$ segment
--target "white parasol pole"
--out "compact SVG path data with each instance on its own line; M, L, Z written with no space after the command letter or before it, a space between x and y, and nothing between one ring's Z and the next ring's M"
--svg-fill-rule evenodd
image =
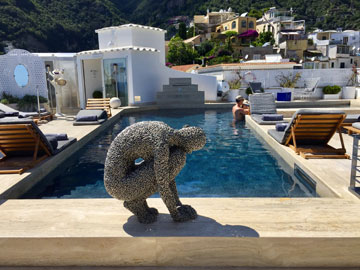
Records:
M38 87L39 88L38 84L37 86L36 84L36 88L37 98L38 107L39 121L41 117L40 106L39 91Z

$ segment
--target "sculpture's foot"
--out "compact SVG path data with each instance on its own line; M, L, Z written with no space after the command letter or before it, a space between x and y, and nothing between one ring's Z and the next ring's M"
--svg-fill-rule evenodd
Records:
M155 222L157 220L157 216L156 214L146 213L146 214L141 216L137 216L139 222L145 224L149 224Z
M158 213L157 209L148 207L145 200L136 200L132 201L124 201L124 207L128 209L130 211L135 215L136 215L140 223L144 223L147 224L155 222L157 218Z
M194 219L197 217L197 214L195 210L189 205L183 205L177 208L178 212L176 215L172 215L173 220L177 222L182 222Z
M148 208L147 210L150 214L157 215L159 214L158 210L155 208Z

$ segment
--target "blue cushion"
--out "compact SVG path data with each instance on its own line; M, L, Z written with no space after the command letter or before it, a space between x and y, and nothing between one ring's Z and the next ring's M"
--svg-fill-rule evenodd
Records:
M45 136L51 136L56 137L57 141L68 140L68 138L67 134L63 133L65 134L45 134Z
M9 117L14 116L19 116L19 112L17 111L7 111L9 112L5 112L5 116Z
M78 116L76 117L76 121L97 121L98 119L97 115L81 115L83 116Z
M262 116L262 120L267 121L279 121L283 120L283 115L279 114L263 114Z
M54 151L55 149L56 151L58 144L56 136L46 135L45 136L46 138L52 147Z
M288 125L287 123L277 123L276 126L276 131L284 131L285 129Z

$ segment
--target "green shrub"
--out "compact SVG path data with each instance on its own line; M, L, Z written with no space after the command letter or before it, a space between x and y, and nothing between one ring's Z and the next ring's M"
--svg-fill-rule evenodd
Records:
M2 99L6 99L9 103L7 104L16 103L20 100L19 99L18 97L15 97L10 94L8 94L4 92L2 95ZM3 104L5 104L4 102Z
M341 87L337 85L333 85L335 86L327 86L323 87L323 89L322 90L324 94L337 94L341 91Z
M37 96L33 95L25 95L24 97L18 100L17 105L19 110L26 111L36 111L37 109ZM47 101L47 99L41 96L39 96L39 99L40 103L46 103Z
M102 91L98 90L95 90L93 93L93 98L103 98L103 94Z
M3 100L2 98L0 102L3 104L9 104L9 101L7 99L3 98Z

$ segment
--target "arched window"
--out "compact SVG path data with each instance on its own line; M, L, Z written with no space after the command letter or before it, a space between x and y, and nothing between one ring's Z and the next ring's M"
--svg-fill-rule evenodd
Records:
M232 24L232 29L236 28L236 21L233 21Z
M253 29L254 27L254 23L255 22L251 21L249 23L249 28Z
M242 28L246 28L246 21L244 20L242 20L241 25Z

